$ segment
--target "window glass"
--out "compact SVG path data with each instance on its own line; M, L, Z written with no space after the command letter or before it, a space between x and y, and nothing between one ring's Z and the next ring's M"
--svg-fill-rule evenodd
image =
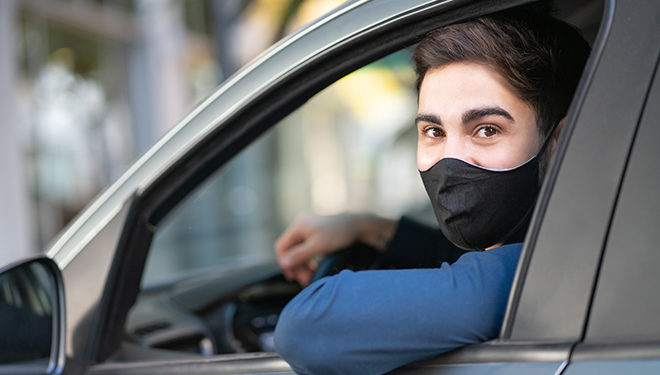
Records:
M660 200L656 194L660 189L660 175L658 171L657 164L660 159L660 150L657 146L657 140L660 135L660 127L658 123L660 116L660 84L656 74L656 78L649 96L630 157L605 252L600 275L594 299L586 337L586 341L637 341L656 340L660 335L660 326L657 319L660 314L660 299L657 292L660 287L660 253L658 246L657 234L660 223Z

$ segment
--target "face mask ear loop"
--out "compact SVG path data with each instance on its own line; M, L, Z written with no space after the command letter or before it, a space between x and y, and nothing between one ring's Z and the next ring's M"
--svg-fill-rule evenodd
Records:
M510 237L518 232L521 228L529 219L533 211L535 204L529 207L526 213L516 225L497 243L505 243ZM557 127L560 121L557 121L551 128L538 153L536 157L538 160L545 150L549 142L552 138L553 134Z
M537 154L537 158L541 158L540 157L544 152L556 129L558 125L561 120L559 121L558 121L551 127L550 131L547 136Z
M507 232L500 241L496 242L499 243L506 244L509 239L520 231L523 226L529 224L528 222L530 219L535 206L533 203L528 209L525 214L512 229Z

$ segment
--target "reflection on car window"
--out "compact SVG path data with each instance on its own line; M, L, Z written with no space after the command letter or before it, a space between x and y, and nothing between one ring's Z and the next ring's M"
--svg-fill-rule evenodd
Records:
M50 357L53 316L53 308L52 299L55 295L52 280L42 264L34 262L23 265L0 275L0 364L16 363L29 361L35 364L42 362L46 365Z

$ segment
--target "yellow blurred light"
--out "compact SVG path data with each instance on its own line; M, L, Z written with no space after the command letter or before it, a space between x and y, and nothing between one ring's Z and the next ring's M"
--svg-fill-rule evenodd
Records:
M375 108L379 108L383 103L387 103L391 97L401 95L404 88L390 69L372 68L370 69L362 69L346 76L336 83L336 89L343 102L360 121L365 121L373 112Z
M292 28L298 28L312 21L329 12L346 1L344 0L307 0L302 3L298 12L291 25Z

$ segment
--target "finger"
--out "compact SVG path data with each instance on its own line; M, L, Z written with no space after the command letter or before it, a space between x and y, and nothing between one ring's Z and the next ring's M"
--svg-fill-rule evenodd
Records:
M294 279L303 287L308 286L318 266L317 262L314 260L310 260L307 265L298 267L293 271L294 275Z
M297 273L293 270L283 270L283 273L287 281L297 281Z
M311 270L301 268L295 272L295 279L302 287L306 287L310 283L313 273Z
M297 267L308 265L311 260L318 255L323 253L323 247L319 246L319 242L313 239L309 239L290 248L278 258L278 263L282 269L293 269Z
M306 237L306 234L303 228L295 222L287 228L279 237L275 243L275 247L276 253L279 257L292 247L304 241Z
M314 271L310 269L305 266L301 266L290 270L284 271L283 273L286 279L290 281L296 281L302 285L302 286L306 286L309 282L312 276Z

